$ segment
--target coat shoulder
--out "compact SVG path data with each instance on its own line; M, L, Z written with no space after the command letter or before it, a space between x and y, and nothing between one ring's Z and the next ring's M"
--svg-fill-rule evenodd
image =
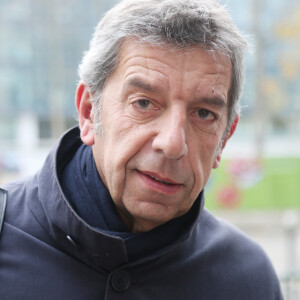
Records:
M211 214L208 210L204 210L202 218L197 227L196 235L198 235L202 250L205 252L205 260L208 266L209 271L214 278L219 278L221 283L225 283L225 286L239 287L253 295L257 295L257 299L263 299L264 295L270 295L275 296L271 299L280 299L280 285L276 274L272 264L269 258L261 246L255 241L249 237L239 229L228 222Z
M38 175L34 175L18 180L14 181L3 186L1 188L7 191L7 200L6 209L3 227L4 232L8 226L26 235L31 236L47 243L51 244L53 241L49 234L49 231L47 227L47 219L42 206L39 200ZM44 219L44 223L40 221Z

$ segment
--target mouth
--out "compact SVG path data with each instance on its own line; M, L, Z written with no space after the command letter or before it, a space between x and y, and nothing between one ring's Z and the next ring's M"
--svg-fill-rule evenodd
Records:
M156 181L161 183L163 184L170 185L174 185L171 183L166 181L160 180L157 178L153 176L149 175L147 175Z
M181 188L182 184L179 183L172 180L168 178L164 178L160 176L157 174L150 172L146 172L138 171L139 174L143 181L149 189L167 194L174 194Z

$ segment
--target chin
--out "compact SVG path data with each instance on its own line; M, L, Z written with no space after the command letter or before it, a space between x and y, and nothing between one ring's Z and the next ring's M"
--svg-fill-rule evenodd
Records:
M163 207L160 205L155 204L156 208L150 206L154 206L150 204L145 204L147 205L141 205L139 209L135 209L135 210L131 212L132 219L134 223L135 224L139 224L139 227L144 229L140 229L140 231L148 231L153 229L177 217L178 215L174 212L168 211L168 208Z

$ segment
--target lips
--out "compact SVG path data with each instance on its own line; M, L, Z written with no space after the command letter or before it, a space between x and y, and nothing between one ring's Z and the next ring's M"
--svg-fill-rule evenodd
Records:
M141 178L148 188L152 190L157 192L161 192L167 194L175 194L179 189L183 185L179 183L172 180L168 178L161 177L161 176L152 172L144 171L138 171L139 174Z
M171 184L176 185L180 184L168 178L165 178L155 173L151 172L143 171L145 172L141 172L144 174L150 177L159 182L166 184L173 185Z
M157 178L153 176L149 175L147 176L149 176L156 181L167 185L172 185L172 183L166 181L160 180Z

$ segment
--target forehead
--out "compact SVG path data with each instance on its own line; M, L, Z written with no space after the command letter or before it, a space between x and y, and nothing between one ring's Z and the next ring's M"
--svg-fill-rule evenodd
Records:
M227 102L228 95L231 84L231 75L232 69L230 59L224 55L212 54L209 53L199 46L194 46L189 48L177 49L168 45L160 46L128 39L123 45L120 51L117 66L112 77L117 77L118 82L124 85L133 78L143 79L135 81L136 83L143 81L143 88L149 83L149 89L153 87L158 91L172 91L173 95L180 97L188 91L191 93L204 93L208 94L212 89L217 93L224 98L224 102Z
M118 63L116 69L123 69L135 63L139 63L145 66L147 62L147 67L151 66L154 62L168 65L179 71L184 71L181 64L178 63L183 61L188 70L207 71L208 68L212 74L214 72L226 75L231 75L232 64L231 63L230 58L222 54L218 54L217 52L211 52L205 51L201 45L197 45L184 48L177 48L169 44L163 45L156 45L131 39L127 39L120 49ZM177 60L173 61L175 57Z

